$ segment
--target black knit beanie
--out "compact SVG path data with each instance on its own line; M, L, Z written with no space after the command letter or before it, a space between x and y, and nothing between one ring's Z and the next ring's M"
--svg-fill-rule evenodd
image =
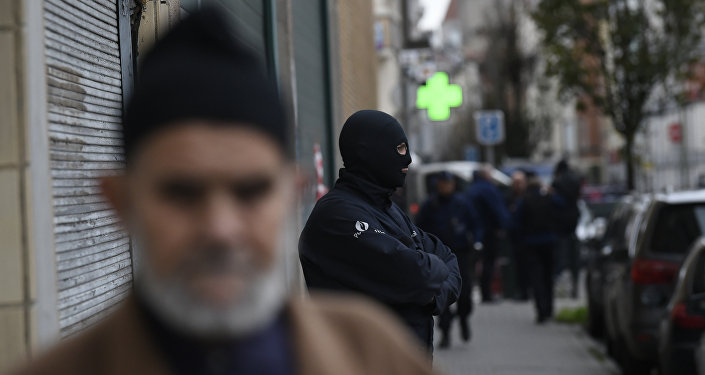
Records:
M219 126L247 126L260 131L274 140L281 148L285 155L290 156L289 131L281 100L274 82L266 74L263 63L235 39L233 30L223 16L210 7L193 13L174 27L165 37L157 42L144 58L132 96L129 100L123 122L124 152L128 165L136 149L144 140L157 131L187 120L205 120Z

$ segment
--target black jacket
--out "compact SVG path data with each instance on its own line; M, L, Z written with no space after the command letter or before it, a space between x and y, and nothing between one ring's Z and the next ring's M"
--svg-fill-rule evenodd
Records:
M475 242L483 242L483 229L482 224L476 211L470 203L459 193L454 193L447 197L443 197L438 194L434 194L424 202L416 218L416 225L424 230L437 236L443 243L451 248L456 254L460 251L469 251Z
M432 314L437 314L456 300L460 290L461 280L456 258L450 250L436 237L419 230L390 198L392 190L381 187L342 168L339 179L332 190L317 202L301 235L299 245L300 257L306 282L309 288L358 293L369 296L386 305L398 315L418 336L427 347L432 347L433 329Z

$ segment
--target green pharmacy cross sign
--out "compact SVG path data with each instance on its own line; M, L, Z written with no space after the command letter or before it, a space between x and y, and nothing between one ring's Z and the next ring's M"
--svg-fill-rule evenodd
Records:
M462 105L462 90L460 86L456 84L449 84L449 78L447 73L443 72L437 72L422 86L418 87L416 106L419 109L427 109L429 119L433 121L444 121L450 119L450 108Z

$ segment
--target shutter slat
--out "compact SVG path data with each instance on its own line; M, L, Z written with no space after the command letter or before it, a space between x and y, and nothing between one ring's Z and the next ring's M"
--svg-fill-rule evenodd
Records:
M50 123L49 128L52 131L66 135L86 136L95 137L115 139L119 141L121 140L121 133L117 131L101 129L96 127L92 128ZM117 147L114 151L118 154L121 150L121 147ZM88 151L82 150L84 153Z
M122 237L114 240L105 242L88 247L84 248L78 248L63 252L57 254L57 262L61 262L83 257L91 255L123 246L129 246L129 237Z
M102 277L106 274L122 269L130 265L129 252L125 252L116 256L91 264L81 267L65 271L58 271L57 274L59 289L66 289L75 286L88 283Z
M86 314L87 317L80 319L71 319L74 320L79 320L73 324L69 324L65 321L59 321L62 328L61 335L65 338L70 338L79 333L93 326L99 322L103 316L109 314L117 309L118 303L124 299L129 293L129 290L112 297L97 308L93 309Z
M63 271L78 268L105 260L123 253L129 252L129 244L128 243L109 249L105 249L101 252L90 254L84 254L83 256L57 262L57 271Z
M78 81L86 80L86 85L90 85L91 82L100 83L108 91L120 94L122 93L121 86L121 82L119 78L109 76L107 74L114 75L114 72L104 73L108 71L100 67L96 67L92 70L82 69L80 66L80 60L69 58L53 50L47 50L46 55L47 69L52 75L55 72L63 72L64 76L71 80ZM80 73L75 73L76 69L80 69ZM96 70L96 72L91 71Z
M100 202L105 201L105 198L101 195L87 195L79 197L66 197L56 198L52 201L55 208L59 207L75 205L80 205L84 204ZM55 178L54 181L58 181Z
M115 51L119 51L119 44L117 41L106 38L102 34L97 34L79 27L72 23L50 12L45 12L46 28L62 34L65 34L60 30L66 30L74 34L73 36L76 41L89 40L98 44L115 49ZM71 39L72 35L66 35ZM78 35L82 38L78 39Z
M90 16L90 14L79 11L71 6L76 1L56 0L44 0L45 11L53 13L71 23L76 27L85 29L98 35L102 35L108 37L116 42L119 42L117 30L117 26L113 26Z
M107 2L97 2L93 0L77 0L89 6L93 9L106 15L110 17L114 17L117 13L117 6L115 1Z
M58 96L55 88L49 87L49 104L54 106L50 108L62 107L71 111L74 113L79 113L91 114L101 116L111 116L116 118L120 117L122 112L120 108L114 108L91 104L83 100L75 100L62 96Z
M48 114L48 119L50 123L65 125L76 126L87 128L105 129L108 130L118 131L122 128L119 123L108 121L98 121L91 119L69 116L62 114L50 112Z
M103 81L104 79L107 83L120 84L121 77L119 72L103 66L95 64L91 64L90 61L86 61L76 57L67 54L53 48L48 48L45 50L47 58L47 64L63 70L70 70L75 69L81 72L79 76L93 73L94 77L104 76Z
M70 99L82 101L107 107L121 109L122 107L122 97L119 95L95 89L90 87L86 87L72 83L59 80L49 76L48 80L49 86L49 94L65 97Z
M89 56L100 60L106 62L118 65L120 65L120 58L119 54L113 54L103 50L100 48L105 48L106 50L110 50L108 46L103 47L99 44L91 41L83 40L83 42L71 40L69 36L47 29L45 32L45 38L50 39L70 48L73 54L77 53L79 58L83 58L85 56ZM93 43L91 44L87 44L85 43Z
M122 147L122 140L115 138L105 138L93 136L73 134L69 134L57 132L51 132L50 136L50 140L53 144L54 142L61 143L72 143L82 145L90 145L107 146Z
M110 281L87 292L59 301L60 314L59 319L68 319L74 316L79 316L80 313L87 311L91 308L100 305L106 300L112 298L115 294L120 294L128 290L130 278L129 276L122 276Z
M70 225L88 222L89 221L93 222L93 227L98 227L102 224L95 222L106 217L114 219L112 222L103 224L101 225L106 225L118 222L117 218L110 205L106 203L95 204L76 206L72 206L69 210L73 212L66 212L62 215L55 213L54 221L55 225L60 226L66 224Z
M56 249L57 253L61 253L83 248L93 246L107 242L114 241L121 238L125 238L126 236L122 231L123 228L119 225L112 225L114 226L104 227L108 229L104 229L99 236L91 236L90 234L86 236L80 236L86 233L80 233L77 235L72 233L71 239L67 236L62 236L64 241L59 241L59 237L57 240Z

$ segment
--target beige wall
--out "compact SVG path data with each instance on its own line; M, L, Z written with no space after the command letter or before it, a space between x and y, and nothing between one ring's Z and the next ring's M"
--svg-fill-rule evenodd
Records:
M24 71L25 63L24 43L25 37L21 0L0 0L0 372L15 361L29 353L35 335L32 320L34 301L33 275L30 271L33 267L30 218L30 193L29 189L30 163L26 139L27 135L26 86Z
M359 109L375 109L377 104L377 57L374 45L372 0L361 0L359 1L338 1L338 31L340 59L342 112L344 119Z
M374 44L374 21L372 0L329 0L329 41L331 72L331 86L333 101L333 144L336 161L336 167L343 167L337 140L344 121L355 111L363 109L378 109L377 92L377 56Z

